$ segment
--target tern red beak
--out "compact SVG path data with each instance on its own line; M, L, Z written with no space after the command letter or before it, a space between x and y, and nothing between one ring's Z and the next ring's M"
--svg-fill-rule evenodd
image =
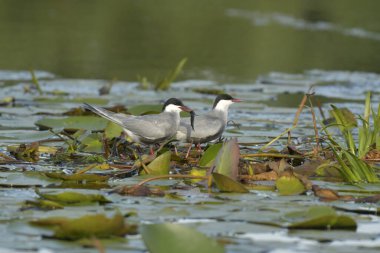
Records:
M179 108L183 111L188 112L192 112L193 110L186 106L179 106Z
M243 102L243 100L235 98L234 98L230 101L235 102Z

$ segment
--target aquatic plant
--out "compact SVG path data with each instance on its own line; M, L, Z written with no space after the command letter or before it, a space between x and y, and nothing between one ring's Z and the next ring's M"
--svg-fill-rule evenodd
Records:
M329 141L329 144L340 166L339 171L346 181L353 183L364 181L371 183L380 182L373 167L364 160L365 157L370 151L378 149L380 144L380 106L379 104L377 112L371 109L370 92L368 92L366 97L364 115L363 116L358 116L361 122L360 126L357 125L356 120L351 117L341 109L331 104L332 109L331 113L336 122L323 128ZM326 129L333 126L337 126L341 133L345 141L345 145L342 144ZM358 140L356 143L353 133L354 128L358 128Z
M171 86L171 85L180 73L182 72L183 68L187 61L187 58L182 58L178 63L175 68L171 71L163 78L155 84L153 84L149 82L147 77L143 76L138 76L139 86L142 89L153 89L157 91L160 90L168 90Z

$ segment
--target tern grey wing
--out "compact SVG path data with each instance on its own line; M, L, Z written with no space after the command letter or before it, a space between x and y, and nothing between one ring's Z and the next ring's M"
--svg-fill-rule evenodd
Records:
M139 136L144 139L149 140L157 140L169 138L175 134L178 128L178 124L174 114L170 113L163 112L163 113L152 115L137 116L131 119L127 118L122 120L122 126L127 129L134 134Z
M180 127L176 135L179 140L184 140L186 135L186 141L189 142L202 143L210 141L215 139L219 137L223 133L225 126L224 122L221 118L214 115L206 114L207 115L196 116L194 120L194 130L192 130L189 119L181 119Z

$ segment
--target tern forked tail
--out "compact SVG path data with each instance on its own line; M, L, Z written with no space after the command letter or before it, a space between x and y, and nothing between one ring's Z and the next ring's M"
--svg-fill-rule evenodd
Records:
M105 118L121 126L123 126L123 122L117 117L115 117L116 113L110 111L102 108L85 103L84 104L84 108L89 110L100 116Z

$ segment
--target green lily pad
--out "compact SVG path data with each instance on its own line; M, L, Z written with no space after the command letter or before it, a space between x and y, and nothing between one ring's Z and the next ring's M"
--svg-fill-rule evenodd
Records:
M165 175L169 174L171 157L171 153L172 152L168 151L155 158L151 163L149 163L147 167L150 175Z
M81 151L85 152L98 153L103 153L103 143L101 139L103 137L98 133L92 133L87 135L82 139L80 140L81 144Z
M36 191L36 192L41 198L63 204L83 204L97 202L101 204L105 203L109 203L112 201L110 201L102 195L98 194L84 194L76 192L68 192L70 191L55 194L43 193Z
M217 143L208 147L202 156L199 162L199 166L203 166L208 167L212 165L212 163L215 159L218 154L219 150L222 148L223 144L224 143Z
M103 130L108 124L108 120L100 117L92 116L71 116L73 117L55 118L44 118L35 122L35 125L39 127L40 130L55 129L60 129L64 128L66 130L71 130L84 129L88 130L95 131Z
M284 217L290 224L286 227L296 229L339 229L356 230L357 225L355 220L348 216L342 215L338 215L335 210L331 207L325 206L311 206L308 210L304 211L299 211L286 214Z
M141 234L144 242L150 253L179 253L177 252L186 253L202 252L213 253L220 253L225 252L224 248L213 239L209 238L205 235L190 227L184 225L166 223L162 224L155 224L143 225L141 228Z
M287 174L280 177L276 180L276 187L280 195L298 195L303 193L307 190L306 189L305 185L301 182L302 181L292 174Z
M109 176L105 176L92 174L74 174L70 175L66 174L51 172L46 172L48 173L44 173L47 177L57 179L72 181L85 181L89 182L100 181L100 182L107 181L109 178Z
M79 218L74 219L70 219L63 217L52 217L29 222L33 225L42 226L47 226L54 229L54 233L53 237L58 239L69 240L75 240L83 238L90 238L94 237L99 238L109 238L115 236L123 236L127 234L136 234L136 226L125 224L124 218L122 214L118 212L111 218L106 217L104 214L86 215Z
M213 179L216 184L218 189L223 192L228 192L243 193L247 193L250 191L249 190L245 188L242 184L222 174L216 173L212 173L212 175Z
M121 133L123 132L123 128L120 126L110 121L109 121L105 129L104 130L104 135L106 139L111 139L116 137L120 137Z
M238 143L236 138L234 138L224 143L222 147L219 151L217 156L214 162L213 167L216 168L212 171L227 176L236 181L238 173L238 168L240 156L240 151Z
M21 210L33 209L46 210L50 210L63 209L64 207L60 204L56 202L48 200L44 200L41 199L33 201L29 200L28 200L24 202L21 208Z

